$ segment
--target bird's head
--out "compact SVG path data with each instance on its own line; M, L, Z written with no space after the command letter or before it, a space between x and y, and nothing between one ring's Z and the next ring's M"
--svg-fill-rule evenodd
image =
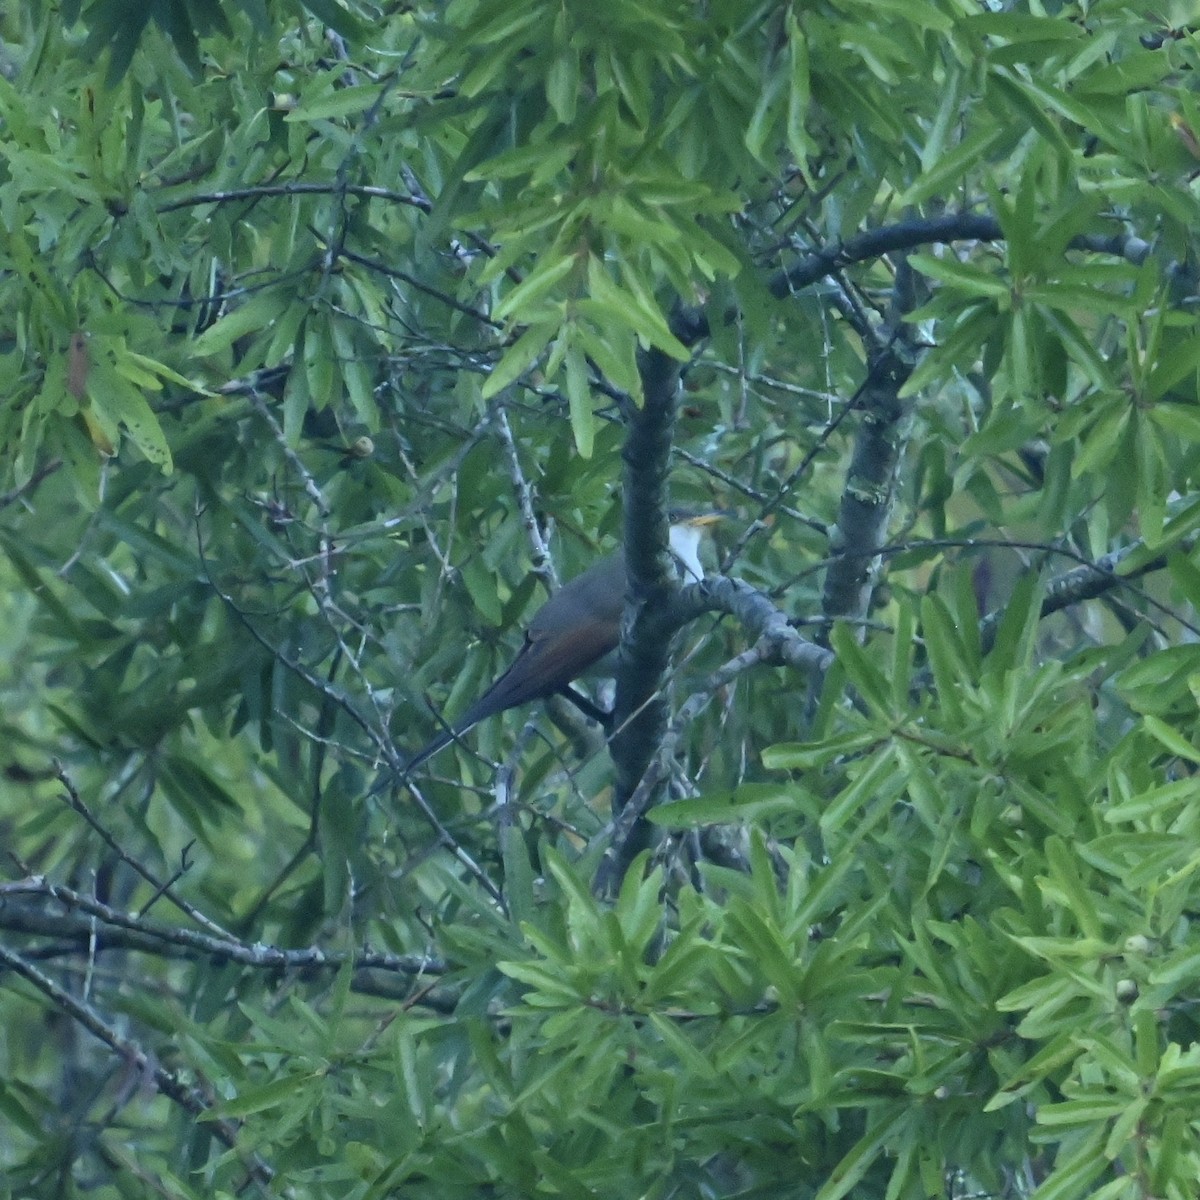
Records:
M716 525L730 514L717 510L700 511L685 509L673 509L671 513L670 548L679 565L684 583L697 582L703 579L704 573L699 557L699 551L705 537L711 534Z

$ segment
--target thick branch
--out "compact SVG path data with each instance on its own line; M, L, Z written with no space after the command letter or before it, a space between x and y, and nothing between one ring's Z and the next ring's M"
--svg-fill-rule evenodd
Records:
M1145 544L1139 541L1104 555L1093 564L1082 565L1055 578L1047 584L1041 605L1040 616L1045 617L1068 608L1079 602L1099 597L1118 588L1129 587L1138 579L1149 573L1163 569L1167 564L1166 554L1147 560L1126 574L1118 574L1119 566L1133 555L1145 553ZM1004 612L996 611L985 615L980 624L981 646L986 654L993 645ZM1155 607L1165 607L1151 597L1142 597ZM1178 615L1167 609L1169 614L1179 620ZM1054 553L1064 553L1060 548L1054 548Z
M835 658L830 650L804 638L790 625L788 615L777 607L767 595L742 580L717 575L684 588L673 605L673 615L680 626L704 613L721 612L735 617L755 643L760 662L791 666L805 673L810 679L824 674Z
M836 558L827 572L821 608L826 617L860 621L867 615L880 548L884 542L892 506L894 482L902 446L901 424L906 411L898 393L911 371L911 364L900 354L900 346L894 342L874 363L860 404L864 414L857 436L835 528L831 531L831 551Z
M1004 237L1000 222L991 214L951 213L934 217L908 220L865 232L854 237L822 247L772 277L767 288L779 299L801 290L843 268L876 259L885 254L905 251L931 244L948 244L961 241L1002 241ZM1118 234L1079 234L1068 243L1070 249L1110 254L1140 265L1149 254L1151 247L1143 238ZM672 327L677 336L688 345L693 345L710 333L708 316L699 309L688 309L677 314Z
M303 970L320 969L335 970L350 959L356 967L410 975L441 975L448 970L446 963L417 955L405 956L376 953L329 952L317 947L286 949L258 942L251 945L238 940L156 922L115 908L39 875L0 885L0 927L22 932L69 938L98 936L105 944L172 956L203 957L257 968ZM8 903L13 897L32 897L66 907L65 915L23 903Z
M616 769L615 808L621 808L636 788L665 729L667 712L661 687L669 662L674 627L670 624L669 600L678 587L669 551L668 477L681 363L654 348L641 355L640 368L644 394L643 406L633 411L622 455L624 463L624 552L629 579L618 668L612 755Z
M611 841L595 877L594 891L602 895L618 884L628 864L643 847L644 838L638 834L646 813L655 801L657 790L667 777L673 755L688 726L695 720L714 694L741 673L760 664L794 666L814 680L824 673L833 661L832 652L802 638L788 623L788 617L765 595L743 581L715 575L681 590L671 607L675 629L705 612L723 612L735 616L754 639L754 644L709 676L681 707L673 722L666 726L643 776L622 810L603 834Z

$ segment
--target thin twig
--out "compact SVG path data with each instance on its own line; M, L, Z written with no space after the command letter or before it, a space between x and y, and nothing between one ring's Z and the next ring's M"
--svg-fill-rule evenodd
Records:
M156 896L164 896L198 925L213 935L232 940L234 936L173 891L170 883L161 881L142 863L127 853L103 824L99 821L82 800L60 761L55 760L53 764L55 777L66 791L65 802L84 819L110 850L154 888Z
M211 1106L199 1089L187 1084L175 1073L164 1068L155 1057L130 1038L121 1035L89 1005L80 1001L22 956L0 945L0 963L25 979L54 1004L146 1077L153 1079L158 1090L194 1117L207 1116ZM245 1152L239 1148L237 1126L228 1120L217 1118L205 1122L219 1140L237 1154L251 1179L264 1194L275 1175L274 1170L258 1155Z
M58 471L64 463L61 459L51 459L32 474L28 480L0 496L0 510L4 509L34 490L44 479Z
M509 460L510 474L522 519L532 549L531 568L550 592L556 591L560 585L558 574L552 557L538 522L533 502L533 489L524 475L516 445L505 409L502 405L497 411L497 426Z
M428 200L390 189L367 185L351 185L340 188L335 183L308 183L296 181L195 194L159 205L155 211L161 214L206 204L223 204L242 200L269 197L313 194L328 195L343 191L347 194L380 199L429 212L432 206Z
M316 946L288 949L261 942L248 944L230 935L213 935L149 920L143 916L119 909L41 875L34 875L0 885L0 901L15 897L34 897L54 901L112 928L127 930L136 935L134 949L146 950L154 943L249 967L272 970L330 970L352 963L357 969L372 969L405 975L443 974L450 968L443 962L420 955L398 955L364 951L328 951ZM53 927L42 932L69 937L73 930ZM77 937L87 931L81 926L72 933Z

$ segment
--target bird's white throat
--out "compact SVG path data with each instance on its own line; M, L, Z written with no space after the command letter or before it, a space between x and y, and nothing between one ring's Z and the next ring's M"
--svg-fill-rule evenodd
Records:
M684 583L703 581L704 573L699 557L699 549L703 535L700 527L692 524L675 524L670 527L669 536L670 549L680 567Z

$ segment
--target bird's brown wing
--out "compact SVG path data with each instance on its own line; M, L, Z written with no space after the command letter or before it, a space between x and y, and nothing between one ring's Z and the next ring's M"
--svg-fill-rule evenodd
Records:
M410 759L407 770L411 770L479 722L499 712L556 693L614 650L619 643L626 579L623 557L616 555L606 559L566 584L533 616L523 646L510 666L454 723L451 731L445 731Z
M455 729L474 724L491 715L558 692L618 647L623 606L625 573L622 562L606 561L568 583L534 617L522 648L513 663L463 715Z

